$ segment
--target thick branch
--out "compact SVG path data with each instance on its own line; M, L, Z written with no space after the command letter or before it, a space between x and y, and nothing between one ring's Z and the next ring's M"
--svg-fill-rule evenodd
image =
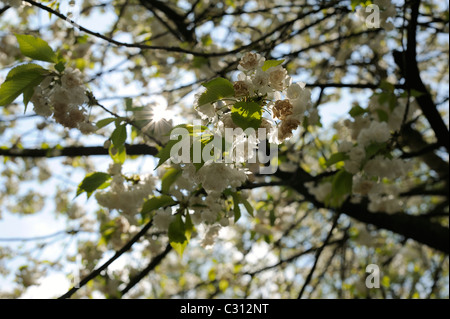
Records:
M391 214L380 212L370 212L367 207L368 203L366 199L359 204L354 204L346 201L340 208L336 209L337 213L341 213L353 218L361 222L374 225L378 228L385 229L427 245L444 253L449 254L449 240L450 236L448 228L419 216L415 216L404 213L399 213ZM316 200L308 191L304 183L316 179L300 168L295 174L278 171L275 175L282 179L286 179L290 181L290 186L301 194L318 208L327 208L324 204Z
M416 153L421 153L420 155L416 154L429 168L433 170L438 174L441 179L448 179L449 171L449 164L443 159L432 151L428 152L424 152L424 150L428 150L429 147L435 148L434 144L428 144L423 138L422 134L416 130L412 128L411 124L410 124L403 127L401 131L401 145L407 145L411 150L411 154L407 157L411 158Z
M421 96L415 97L424 115L427 119L434 132L439 144L447 149L447 153L450 150L449 131L439 113L431 95L421 79L420 72L418 67L416 49L417 44L416 37L417 19L419 14L420 0L414 0L412 3L411 19L407 29L407 47L405 52L394 51L394 57L395 61L399 67L402 75L405 79L408 88L423 93Z
M0 15L7 11L7 10L11 7L7 5L3 7L0 9Z
M155 9L163 12L166 17L176 25L177 30L175 31L167 25L168 29L172 32L183 41L183 40L189 42L194 42L194 35L193 31L188 29L184 16L181 15L164 3L164 2L156 0L140 0L140 3L149 10L153 12L157 16Z
M29 157L33 158L48 157L48 158L65 156L70 157L84 156L101 155L109 155L108 150L101 146L74 146L72 147L67 147L60 149L51 148L47 149L0 149L0 156L17 157ZM130 145L126 144L126 153L129 155L150 155L155 156L158 152L157 148L142 144Z

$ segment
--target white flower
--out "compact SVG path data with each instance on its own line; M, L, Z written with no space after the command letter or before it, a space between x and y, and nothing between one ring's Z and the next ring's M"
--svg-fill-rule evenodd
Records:
M355 161L350 160L346 160L344 163L344 167L346 171L352 174L355 174L359 172L360 170L360 163Z
M385 212L389 214L397 213L398 212L402 211L402 201L392 195L388 195L386 196L382 196L370 197L370 201L368 206L368 210L372 212Z
M233 141L229 153L230 158L236 163L242 163L246 162L251 159L256 155L255 151L257 148L257 143L256 134L251 134L247 137L244 133L238 136L233 136Z
M260 66L262 66L265 60L266 59L262 57L257 53L247 52L241 59L238 66L238 69L242 71L250 71L255 69Z
M229 186L233 187L237 187L241 185L246 181L247 175L242 171L236 168L233 168L228 165L221 163L209 162L204 165L198 170L197 175L203 187L207 193L213 193L211 192L221 193Z
M22 4L22 0L4 0L1 2L5 2L7 6L8 5L12 7L19 8Z
M113 163L111 164L110 164L107 172L111 175L120 175L121 173L122 168L122 164L120 163Z
M30 100L33 104L33 108L36 113L37 114L42 116L47 117L51 116L53 112L52 112L49 101L48 100L43 94L43 92L40 86L37 86L31 99Z
M208 224L212 224L215 222L216 222L218 215L217 213L212 211L208 209L202 211L201 217L204 222Z
M78 128L81 132L82 133L87 135L88 134L94 133L98 128L94 125L91 123L85 122L81 122L80 124L79 122Z
M172 213L172 209L170 207L166 207L168 208L162 209L162 208L157 210L154 217L153 218L153 222L156 227L161 230L168 230L169 226L173 219Z
M279 65L278 66L269 68L267 71L269 75L269 85L274 89L279 91L283 91L285 88L289 79L287 75L287 73L286 69Z
M114 219L114 221L117 227L117 231L120 233L127 233L130 229L130 225L127 219L123 216L118 216L118 217Z
M270 89L268 85L269 85L269 75L268 73L261 70L262 69L257 69L255 73L252 78L252 83L254 87L254 90L263 95L269 92Z
M355 146L357 147L353 147L349 152L349 157L351 161L356 161L354 162L360 163L364 160L366 155L365 153L365 149L361 146Z
M69 68L65 69L64 73L61 78L62 87L71 89L82 85L83 81L82 80L82 73L77 69L76 69Z
M232 119L231 112L227 113L222 115L218 124L217 130L219 134L220 135L224 136L225 134L225 129L228 128L236 129L238 127L234 122Z
M142 176L139 182L131 185L125 184L125 179L122 175L118 174L113 176L109 190L97 191L95 197L100 205L112 209L116 209L121 211L129 217L138 212L146 198L147 199L151 195L155 187L155 178L151 175ZM110 168L111 172L116 173L120 169L116 166Z
M293 106L292 111L292 115L291 113L290 118L294 119L298 121L302 122L304 118L308 103L303 100L304 99L298 98L296 99L290 100L290 101Z
M392 160L379 155L374 158L368 161L364 167L364 171L370 176L381 177L381 178L385 177L389 179L395 179L399 177L403 176L407 173L410 168L410 164L401 159L396 158Z
M386 122L382 122L372 121L369 127L361 130L358 136L357 140L359 145L364 146L368 146L372 142L379 143L383 143L389 140L391 136L390 130Z
M355 175L353 178L352 191L353 193L363 195L363 196L367 195L374 189L374 185L375 183L373 181L364 179L359 176Z
M324 182L316 186L315 187L314 182L309 182L304 184L307 188L310 194L314 195L317 201L324 202L329 195L331 194L332 188L332 183L330 182Z
M199 105L198 101L201 96L204 92L199 93L195 94L194 99L195 99L194 103L196 106L196 110L202 119L207 120L212 120L216 115L215 109L213 105L214 104L209 103L201 105Z
M225 217L221 218L223 219L220 219L219 223L222 227L226 227L230 225L230 219Z
M339 144L338 149L339 152L343 152L345 153L350 151L353 147L353 143L348 141L344 141Z
M50 99L52 104L61 103L69 104L78 106L88 102L88 100L83 87L66 88L56 84L51 93Z
M351 133L351 136L352 140L356 140L358 137L361 131L369 126L371 122L369 118L367 117L357 116L354 120L353 122L349 119L344 120L343 125L348 128Z
M203 239L201 243L201 246L205 248L208 248L214 245L215 238L218 236L219 232L222 227L218 224L214 224L214 225L209 226Z

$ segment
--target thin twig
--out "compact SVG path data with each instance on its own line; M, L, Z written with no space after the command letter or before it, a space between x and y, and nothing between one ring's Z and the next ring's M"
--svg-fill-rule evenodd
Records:
M168 244L163 252L153 258L147 267L134 277L133 277L126 287L121 291L121 296L125 295L129 290L130 290L138 283L163 260L166 255L170 252L172 248L170 244Z
M90 281L96 277L111 264L117 259L130 249L133 245L135 243L144 235L152 225L152 220L150 220L139 232L118 251L107 261L102 265L93 271L87 276L82 280L79 283L76 287L72 287L70 290L57 299L65 299L69 298L82 287L86 285Z
M307 286L311 280L314 272L317 266L319 259L324 248L328 245L328 241L331 239L333 231L337 225L338 224L338 220L340 216L340 213L336 213L334 217L333 223L331 228L326 238L321 247L318 248L316 252L315 257L315 261L303 285L298 296L298 299L301 299L303 294L304 293Z

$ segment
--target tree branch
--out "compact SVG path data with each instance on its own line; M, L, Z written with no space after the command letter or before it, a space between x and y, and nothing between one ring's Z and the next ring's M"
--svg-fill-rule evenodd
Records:
M340 216L340 213L338 213L333 217L333 221L332 226L325 239L322 245L316 250L315 255L315 260L313 265L306 278L297 298L297 299L301 299L305 290L312 278L314 272L317 266L318 262L323 250L328 244L332 236L333 232L336 227L338 223L338 220Z
M449 131L439 113L431 95L421 79L419 68L418 69L416 46L417 46L416 33L420 4L420 0L413 0L411 8L411 17L407 29L407 47L405 52L394 51L393 53L395 62L399 66L401 73L404 78L409 89L413 89L424 94L417 97L415 97L424 115L427 119L434 132L439 144L447 149L448 153L450 150L450 138Z
M7 10L11 7L7 5L3 7L0 9L0 15L7 11Z
M149 265L137 275L133 278L131 280L128 284L121 292L121 296L125 295L131 289L146 276L147 276L149 272L153 270L164 258L171 250L172 248L170 244L168 244L163 252L153 258Z
M111 264L123 254L129 250L141 237L145 235L145 234L152 225L152 220L150 220L133 238L118 251L114 254L115 255L98 268L92 272L82 280L80 282L77 286L72 288L66 293L59 297L58 299L65 299L69 298L77 291L82 287L88 283L88 282L96 277Z
M370 212L368 209L368 200L364 199L360 204L355 204L347 201L339 208L335 212L344 214L366 224L371 224L379 228L385 229L427 245L430 247L448 254L450 250L449 233L449 228L431 221L426 218L419 216L410 215L403 212L399 213L390 214L382 212ZM297 172L293 173L285 173L278 170L274 175L280 178L288 180L291 187L301 194L317 208L328 208L322 203L317 201L314 196L310 194L304 184L309 181L313 181L316 179L301 168L298 168Z
M269 32L266 32L264 35L249 43L228 51L216 52L194 51L178 47L158 46L154 46L142 44L121 42L108 37L102 34L88 29L79 25L74 21L70 19L66 16L55 10L32 0L23 0L50 13L70 23L81 31L116 45L131 48L136 48L154 50L162 50L168 52L173 52L189 54L196 56L208 58L213 57L221 57L229 55L233 55L249 49L253 48L258 44L264 41L268 38L272 36L277 32L284 29L286 26L294 24L297 21L304 18L309 15L321 12L325 8L331 7L336 2L331 2L315 10L310 11L304 14L300 14L295 18L284 23L278 26Z
M8 237L0 238L0 242L7 242L20 241L24 242L27 241L35 241L44 240L59 236L64 234L67 235L74 235L82 231L80 230L70 229L68 230L63 230L50 234L41 236L29 237Z
M65 156L70 157L101 155L109 155L108 150L101 146L74 146L70 147L66 147L61 149L54 148L44 149L20 149L16 148L10 149L0 149L0 156L31 158L38 158L45 157L49 158ZM127 155L149 155L154 156L158 153L157 149L146 144L139 144L131 145L125 144Z
M182 41L194 42L194 34L193 30L189 30L185 22L185 18L167 5L161 1L157 0L140 0L140 3L154 14L156 18L162 22L168 29L172 33L178 38ZM174 30L156 13L155 9L160 11L171 21L176 25L177 29L178 30Z

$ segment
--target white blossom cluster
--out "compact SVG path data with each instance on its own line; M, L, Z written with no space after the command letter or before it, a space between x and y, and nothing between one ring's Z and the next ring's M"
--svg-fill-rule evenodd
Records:
M78 69L67 68L59 79L53 76L47 76L34 90L34 94L30 100L34 106L34 111L39 115L46 117L53 115L55 121L68 128L78 128L84 134L88 134L94 132L97 128L89 120L84 104L88 103L88 98L85 92L82 75Z
M238 76L238 81L233 83L234 97L216 102L199 105L198 101L201 95L197 94L196 110L205 122L213 126L211 132L223 136L227 128L235 129L239 127L233 120L231 110L234 104L240 101L253 101L261 105L261 114L265 109L271 117L262 117L260 128L266 128L265 138L269 138L269 142L279 144L291 137L294 130L308 117L309 124L314 124L318 122L317 110L312 109L310 91L306 89L304 83L293 83L285 68L278 64L263 70L265 59L258 54L249 52L244 55L239 63L238 68L241 72ZM253 157L260 136L252 137L241 133L233 142L231 148L235 155L231 163L208 160L200 168L196 168L193 163L185 163L171 166L171 168L182 169L182 173L173 184L170 189L170 194L174 196L181 202L187 202L193 224L204 224L204 237L202 241L203 247L212 245L221 228L229 225L230 219L223 193L226 190L234 191L246 181L249 174L248 168L245 163L248 159ZM154 223L159 229L166 230L174 219L172 207L157 210L154 219ZM192 193L200 186L205 190L206 194Z
M18 8L22 6L22 0L4 0L0 1L1 2L2 2L6 5L8 5L15 8Z
M332 189L332 183L328 181L327 182L323 182L316 185L314 182L308 182L304 184L306 188L307 188L309 193L313 195L317 201L321 202L325 202L331 193Z
M197 171L194 165L190 163L184 164L175 164L160 168L159 173L164 174L167 169L181 169L182 172L171 186L169 192L171 195L175 196L178 201L186 204L189 209L191 219L194 225L201 225L202 233L202 246L207 247L212 245L220 230L223 227L229 226L232 212L227 211L227 203L221 192L227 189L234 191L239 186L246 181L246 174L243 169L239 169L223 163L208 162ZM169 228L170 223L174 220L174 213L172 207L168 207L158 209L153 219L154 225L159 229L165 231ZM201 185L205 188L206 193L193 192ZM242 191L241 196L247 197Z
M109 188L106 190L96 192L95 197L99 205L111 209L121 210L122 214L132 221L134 216L142 206L143 202L152 194L155 189L155 178L151 175L141 176L139 180L132 183L126 183L125 177L122 175L121 171L122 165L117 163L110 165L108 172L112 177L112 180Z
M238 81L233 83L236 100L264 100L263 105L271 114L272 119L263 117L260 128L266 128L269 142L279 144L292 136L292 132L302 123L306 115L308 118L308 123L312 125L318 123L318 114L317 110L312 108L310 89L305 89L305 83L292 83L292 78L288 75L287 70L280 65L273 66L264 71L262 68L266 59L257 53L247 52L241 59L237 68L242 72L238 74ZM196 102L196 108L202 119L214 123L219 130L226 128L236 128L237 126L232 120L228 109L232 107L235 102L235 99L231 101L220 101L215 103L200 105ZM198 99L201 94L197 94Z
M380 183L363 177L356 174L353 178L353 194L355 194L363 196L367 196L369 199L369 203L368 207L369 211L376 212L396 213L402 210L403 201L399 197L400 189L394 184L390 184ZM353 201L357 201L357 199L353 199Z
M385 98L384 101L379 94L375 93L371 98L366 112L362 112L351 119L347 119L335 125L341 140L338 146L338 151L346 156L344 162L344 169L353 175L352 194L352 202L359 202L362 196L367 196L369 200L368 209L373 212L381 211L391 213L402 211L403 200L397 195L401 192L396 187L395 181L406 176L411 169L411 163L403 159L394 157L387 149L393 134L400 130L402 123L412 118L417 110L417 102L411 99L408 104L405 98L397 98L394 105ZM329 180L318 184L312 182L305 184L310 194L314 195L318 201L325 202L332 191L332 184Z

